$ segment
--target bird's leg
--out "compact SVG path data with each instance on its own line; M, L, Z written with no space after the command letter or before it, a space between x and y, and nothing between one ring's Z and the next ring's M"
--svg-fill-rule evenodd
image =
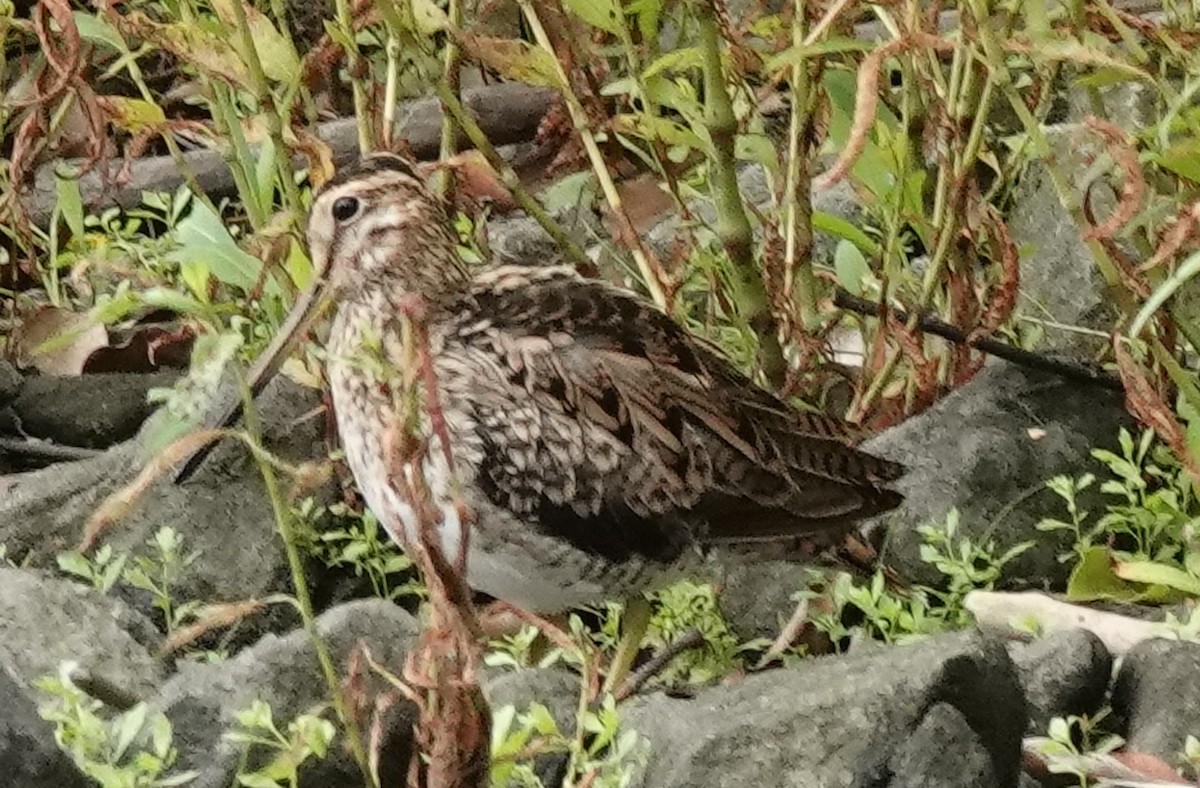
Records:
M603 692L612 693L619 687L632 668L649 625L652 614L651 603L642 595L636 595L626 602L621 623L621 635L616 652L611 663L603 685Z

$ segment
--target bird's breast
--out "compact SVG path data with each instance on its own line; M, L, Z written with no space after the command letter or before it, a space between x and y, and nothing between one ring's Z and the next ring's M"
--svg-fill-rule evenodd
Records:
M413 500L424 500L433 506L443 553L453 560L463 542L461 507L457 492L474 475L473 424L458 403L438 393L438 405L444 430L433 431L427 404L430 392L426 391L423 376L404 369L399 337L372 325L368 315L342 310L334 324L329 345L327 369L337 424L346 459L362 496L383 525L402 546L411 544L417 537L420 521Z

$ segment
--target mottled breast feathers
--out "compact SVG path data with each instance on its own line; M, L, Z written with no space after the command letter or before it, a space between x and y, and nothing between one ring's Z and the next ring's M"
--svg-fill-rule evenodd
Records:
M583 550L617 562L635 557L670 563L688 549L713 543L782 539L845 524L895 507L901 497L883 486L900 475L900 467L852 449L848 424L824 415L799 412L757 386L653 306L619 288L577 276L571 269L509 266L479 276L443 335L449 364L475 366L476 389L465 394L484 449L474 482L490 501Z

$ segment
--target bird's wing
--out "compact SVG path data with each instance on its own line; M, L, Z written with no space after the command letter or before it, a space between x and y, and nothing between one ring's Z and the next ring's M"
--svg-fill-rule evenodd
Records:
M848 446L848 426L833 417L798 411L757 386L654 307L627 292L598 281L582 279L566 268L501 267L478 278L456 330L459 342L487 359L502 390L473 398L485 445L477 482L493 502L510 508L587 551L618 559L634 554L668 561L694 543L781 539L849 523L894 507L901 497L883 486L900 476L901 468Z

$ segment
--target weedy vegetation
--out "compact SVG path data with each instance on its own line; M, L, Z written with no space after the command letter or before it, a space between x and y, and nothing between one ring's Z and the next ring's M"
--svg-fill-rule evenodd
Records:
M295 605L314 640L330 700L327 710L284 722L256 703L230 735L273 753L268 767L238 775L241 786L295 785L301 764L347 742L367 785L375 784L368 739L343 699L341 671L316 633L308 572L316 565L356 574L375 595L413 607L432 595L358 502L314 498L316 466L293 467L266 451L253 407L236 437L254 452L287 549L295 593L286 600L178 600L173 590L194 557L167 522L144 551L122 556L102 541L124 507L197 442L188 436L229 374L236 377L274 335L294 298L315 276L300 232L313 187L331 176L334 160L357 150L396 149L442 160L431 176L456 206L467 260L487 258L487 218L520 207L546 231L564 261L638 290L798 406L834 409L872 432L903 420L969 380L985 361L971 343L997 339L1028 355L1075 342L1108 382L1118 384L1144 433L1121 433L1117 451L1096 450L1097 473L1048 480L1064 511L1040 528L1070 537L1071 598L1161 602L1200 598L1197 485L1200 481L1200 341L1196 281L1200 268L1200 113L1200 27L1192 5L1167 1L1153 20L1114 0L967 0L961 4L688 0L336 0L318 5L286 0L44 0L35 4L0 1L0 134L0 322L7 330L55 319L63 329L31 346L15 329L0 335L0 352L50 366L101 329L138 333L149 316L169 315L173 328L155 342L191 354L188 379L154 395L165 415L145 442L146 473L94 525L82 549L59 557L61 569L105 593L122 583L149 595L177 649L274 602ZM496 668L564 664L580 674L580 706L572 729L562 731L544 706L494 709L487 746L493 785L538 785L531 759L548 751L566 754L570 785L628 785L644 752L611 698L596 698L598 665L612 655L620 610L577 615L549 646L533 627L490 644L482 659ZM896 642L966 625L965 593L994 587L1025 546L967 540L954 512L924 531L924 558L946 579L938 587L894 588L885 576L824 575L804 591L814 624L839 648L855 636ZM1021 289L1021 255L1005 218L1016 188L1030 178L1046 179L1071 217L1111 301L1098 323L1063 326ZM43 682L59 744L104 787L178 785L169 725L140 708L107 713L75 686L69 668ZM680 584L657 594L648 646L659 647L696 628L704 645L676 658L654 681L704 683L752 666L766 644L740 642L720 616L720 597L710 585ZM463 83L519 82L552 94L526 159L505 157L487 140L505 132L470 110ZM446 112L440 134L424 142L404 136L408 98L434 96ZM170 161L176 178L110 204L97 188L133 184L151 159ZM284 372L301 385L322 388L320 349L307 344ZM1055 721L1044 744L1051 755L1078 755L1077 721ZM923 318L957 326L969 341L951 344L919 331ZM831 192L858 204L856 222L823 208ZM666 243L650 243L646 230L674 216ZM1065 116L1075 120L1067 139L1046 130ZM346 117L350 143L332 133L331 116ZM939 10L954 11L951 29L938 27ZM1098 489L1103 506L1082 503Z

